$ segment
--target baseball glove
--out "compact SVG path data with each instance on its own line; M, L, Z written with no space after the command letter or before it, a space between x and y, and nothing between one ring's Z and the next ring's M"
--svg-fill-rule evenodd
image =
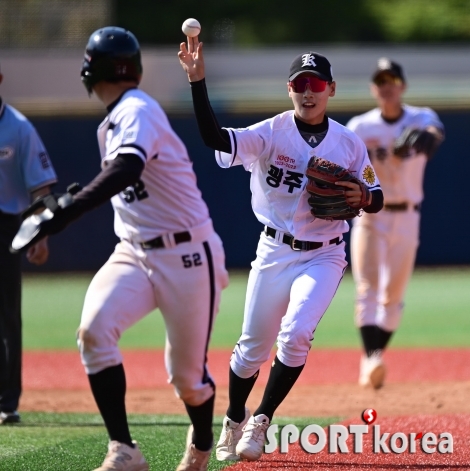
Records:
M62 195L49 194L39 198L32 203L22 214L23 221L11 244L10 253L16 253L25 251L40 240L49 235L58 233L66 227L76 218L76 212L74 206L73 195L82 189L78 183L74 183L67 188L67 192ZM41 209L43 211L38 213Z
M432 157L436 151L439 145L439 140L432 132L410 128L405 128L402 133L395 142L393 151L394 155L403 159L410 157L412 148L417 154L422 153L426 154L428 158Z
M352 175L349 171L342 167L327 160L316 157L312 157L309 162L306 174L308 181L306 188L310 195L308 201L311 208L311 213L317 218L328 220L340 220L351 219L360 215L362 208L368 205L370 193L365 184ZM361 189L361 201L353 206L347 202L345 194L346 188L334 184L340 181L357 183Z

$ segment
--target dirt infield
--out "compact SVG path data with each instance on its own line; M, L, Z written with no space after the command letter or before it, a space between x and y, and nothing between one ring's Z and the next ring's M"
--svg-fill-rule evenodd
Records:
M357 379L360 351L346 350L312 350L305 368L298 382L278 411L278 415L315 417L324 416L355 417L365 408L373 407L384 416L393 416L409 414L439 414L470 413L470 349L420 350L390 350L385 357L389 373L386 386L378 392L357 387ZM21 403L21 410L87 412L96 410L78 354L74 352L24 352L24 392ZM163 351L124 351L124 358L128 385L127 402L129 412L156 413L185 413L184 407L174 394L172 387L167 384L163 363ZM212 350L209 354L209 367L217 385L216 414L224 414L227 406L228 364L231 352ZM262 386L266 384L270 363L266 362L247 406L255 408L261 397Z
M470 424L470 415L452 416L425 416L383 418L377 420L376 424L380 425L380 434L402 432L408 436L411 432L424 434L428 432L435 433L437 437L444 432L450 433L453 438L453 452L444 454L438 452L426 453L422 450L419 439L415 444L416 451L410 454L409 449L403 453L387 452L373 453L372 427L369 427L369 433L363 437L363 453L354 453L351 435L347 441L348 453L327 453L327 447L317 454L309 454L302 450L297 443L290 445L288 454L282 454L276 451L272 454L264 454L258 462L241 462L230 468L230 471L274 470L291 471L306 470L337 471L342 470L365 471L379 471L402 470L430 471L434 470L445 471L468 471L470 467L469 450L468 443ZM342 423L345 425L359 424L359 421L350 420Z
M372 438L370 433L364 437L364 454L353 453L350 438L348 442L349 453L329 453L324 450L317 454L308 454L297 444L291 445L288 454L264 454L259 462L239 463L229 468L233 471L268 470L298 471L302 469L371 471L384 471L404 469L426 471L431 470L450 471L470 469L470 356L470 349L420 350L394 350L387 351L385 359L388 370L387 384L380 390L363 389L357 385L357 380L360 352L356 350L312 350L307 364L298 382L276 413L280 416L328 417L349 417L343 424L361 424L360 413L367 408L374 408L378 413L377 423L381 425L381 432L433 433L451 432L454 440L453 454L425 454L417 444L417 453L372 453ZM97 412L78 354L74 352L26 352L24 356L24 390L20 410L39 411ZM126 351L124 357L128 385L127 406L129 412L148 413L186 414L183 405L175 396L172 387L166 383L162 351ZM227 405L228 387L228 365L231 351L213 351L209 352L209 367L217 385L216 414L224 416ZM270 362L266 362L247 404L252 411L259 404L269 371Z

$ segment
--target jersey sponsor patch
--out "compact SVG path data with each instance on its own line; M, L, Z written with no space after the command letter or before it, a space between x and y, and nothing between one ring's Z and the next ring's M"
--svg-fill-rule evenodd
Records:
M374 170L371 165L365 165L367 166L363 169L362 176L363 180L370 186L371 186L376 182L376 178Z
M295 169L297 168L295 159L292 158L286 155L282 154L278 155L276 159L275 164L279 166L284 166L291 169Z
M14 149L10 147L6 146L8 147L1 148L0 151L0 160L11 158L14 154Z
M49 169L51 165L48 156L46 152L40 152L38 156L42 167L44 169Z

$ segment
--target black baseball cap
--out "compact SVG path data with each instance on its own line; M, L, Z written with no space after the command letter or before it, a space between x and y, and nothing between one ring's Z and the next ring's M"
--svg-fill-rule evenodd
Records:
M405 83L405 79L402 66L397 63L386 57L383 57L378 59L377 63L377 67L372 76L372 82L382 73L386 73L396 77L400 79Z
M307 53L303 53L297 56L293 61L290 67L289 80L290 82L302 73L310 73L317 76L322 80L329 82L333 81L331 64L326 57L316 52L309 52Z

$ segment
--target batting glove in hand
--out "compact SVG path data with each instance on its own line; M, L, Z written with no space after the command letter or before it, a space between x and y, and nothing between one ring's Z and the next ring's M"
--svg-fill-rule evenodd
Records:
M49 235L56 234L64 229L75 219L81 214L74 202L73 195L82 189L78 183L74 183L67 188L67 192L62 195L49 194L41 197L34 201L22 214L23 221L19 229L12 242L10 249L11 253L23 252L43 238ZM43 212L37 212L43 208Z
M424 153L429 159L433 157L438 147L440 142L437 136L429 131L410 128L405 128L401 135L398 138L395 143L393 151L394 155L403 159L409 158L412 154L413 149L417 154Z

